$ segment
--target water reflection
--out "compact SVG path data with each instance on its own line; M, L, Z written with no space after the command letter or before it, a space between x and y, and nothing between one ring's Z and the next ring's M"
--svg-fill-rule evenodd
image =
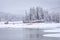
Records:
M53 40L58 39L59 40L59 38L57 38L45 37L43 36L45 32L42 30L34 28L35 29L31 28L0 28L0 40Z

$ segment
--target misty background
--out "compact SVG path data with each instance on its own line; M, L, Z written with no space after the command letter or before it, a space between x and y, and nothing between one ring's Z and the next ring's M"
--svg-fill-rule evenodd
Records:
M35 7L42 7L45 10L49 11L50 13L51 11L58 11L59 12L60 11L60 0L0 0L0 18L1 20L5 20L8 19L9 20L9 19L13 19L13 20L22 20L24 15L25 16L26 14L25 11L29 11L30 10L30 8L34 7L35 8ZM28 14L30 14L28 13ZM10 18L8 19L8 18ZM13 18L12 17L13 17ZM1 18L2 18L2 19Z

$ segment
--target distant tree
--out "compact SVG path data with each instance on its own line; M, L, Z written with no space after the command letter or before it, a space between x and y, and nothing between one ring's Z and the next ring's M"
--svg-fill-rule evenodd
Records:
M36 13L37 17L35 17L39 20L44 19L44 10L40 7L36 7Z
M60 20L59 21L60 17L60 14L58 13L57 12L55 16L55 20L58 24Z
M58 13L52 12L50 16L51 17L51 21L54 22L55 22L59 23L60 21L60 13Z
M32 9L30 7L30 10L29 19L32 20L32 15L33 17L32 13Z
M36 11L36 15L37 13L36 19L39 20L39 8L37 6Z
M44 13L42 7L40 11L41 13L41 18L44 19Z

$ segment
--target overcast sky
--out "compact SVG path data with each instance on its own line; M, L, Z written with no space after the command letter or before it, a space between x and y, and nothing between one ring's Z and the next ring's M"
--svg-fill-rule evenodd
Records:
M60 0L0 0L0 12L3 12L16 14L24 14L25 10L29 10L29 8L39 6L46 9L52 9L50 8L60 7Z

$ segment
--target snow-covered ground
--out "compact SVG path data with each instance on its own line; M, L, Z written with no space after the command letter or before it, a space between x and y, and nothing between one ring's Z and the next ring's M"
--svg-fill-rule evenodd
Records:
M24 22L22 21L10 21L7 23L12 24L20 24ZM7 22L8 21L1 21L0 24L3 24Z
M0 24L0 28L10 27L13 28L40 28L41 29L52 28L60 27L60 23L23 23L19 24Z

